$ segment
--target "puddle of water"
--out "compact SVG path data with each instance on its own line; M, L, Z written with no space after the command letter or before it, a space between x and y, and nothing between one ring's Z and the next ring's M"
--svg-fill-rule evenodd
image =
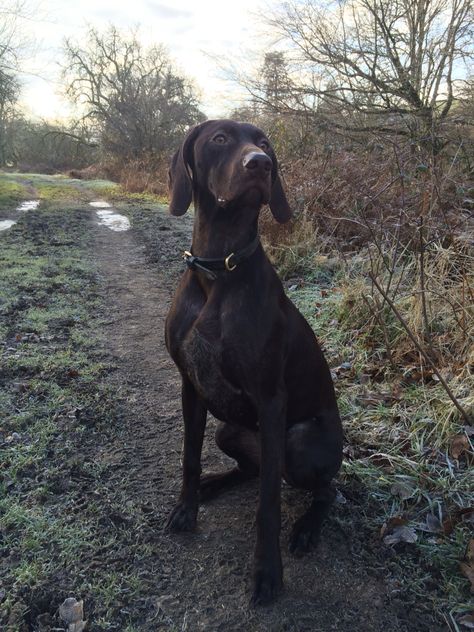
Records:
M13 226L16 222L12 220L0 220L0 231L6 230Z
M100 210L96 212L98 217L100 218L99 224L106 226L112 230L119 232L120 231L125 231L129 230L131 226L129 220L126 216L119 214L114 211L110 210Z
M18 206L16 210L19 211L27 211L36 209L39 205L40 201L38 200L29 200L31 201L26 201L22 203Z
M90 205L91 206L95 208L111 208L111 204L106 201L102 201L101 200L97 201L94 201L89 203Z

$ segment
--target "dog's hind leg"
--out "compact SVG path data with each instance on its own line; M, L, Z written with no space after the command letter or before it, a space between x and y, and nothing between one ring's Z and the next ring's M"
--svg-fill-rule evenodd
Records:
M237 466L225 472L219 473L209 473L201 476L200 485L200 500L205 502L241 483L257 476L259 472L260 447L258 433L241 427L220 422L215 437L217 446L226 454L237 461Z
M313 495L311 503L306 512L294 523L290 537L289 546L290 551L296 555L303 555L316 545L318 541L322 525L334 501L335 491L331 484L333 478L339 469L341 461L341 454L342 434L335 432L327 432L327 424L331 424L330 415L296 424L288 429L286 440L285 469L284 476L289 483L296 487L311 491Z
M316 546L318 542L322 525L334 501L335 495L335 489L329 484L323 484L320 488L313 491L313 497L310 506L307 510L300 518L296 520L292 528L289 543L289 548L290 552L297 556L302 556Z

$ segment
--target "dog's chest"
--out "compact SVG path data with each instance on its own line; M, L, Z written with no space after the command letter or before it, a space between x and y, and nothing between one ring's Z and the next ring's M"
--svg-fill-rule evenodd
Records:
M215 333L204 333L201 328L193 326L181 344L180 355L180 363L214 416L223 421L253 426L254 411L246 384L239 369L245 361L245 344L239 344L236 335L230 338L220 335L217 328Z

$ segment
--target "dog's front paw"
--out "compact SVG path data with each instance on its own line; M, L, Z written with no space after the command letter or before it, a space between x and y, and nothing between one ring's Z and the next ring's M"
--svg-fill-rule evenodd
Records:
M296 556L301 557L317 546L319 538L319 531L313 521L307 518L307 516L303 516L297 520L293 526L289 541L289 552Z
M281 569L275 570L259 569L254 572L254 587L251 602L251 606L265 605L273 601L281 591L283 586L282 572Z
M197 517L197 508L190 507L182 503L178 503L172 511L169 516L166 523L165 528L166 531L177 533L181 532L194 531L196 527Z

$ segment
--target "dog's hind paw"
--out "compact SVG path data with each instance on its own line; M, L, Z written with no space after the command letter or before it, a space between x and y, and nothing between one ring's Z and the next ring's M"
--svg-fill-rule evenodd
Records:
M303 516L294 523L289 540L289 552L296 556L300 557L304 555L314 548L315 548L319 540L320 531L314 523L305 516Z
M188 506L182 503L178 503L169 515L165 526L165 530L174 533L194 531L196 527L197 517L197 509Z
M206 502L229 490L238 485L255 477L256 475L252 470L251 472L243 471L236 467L225 472L219 473L209 473L201 476L199 495L200 502Z

